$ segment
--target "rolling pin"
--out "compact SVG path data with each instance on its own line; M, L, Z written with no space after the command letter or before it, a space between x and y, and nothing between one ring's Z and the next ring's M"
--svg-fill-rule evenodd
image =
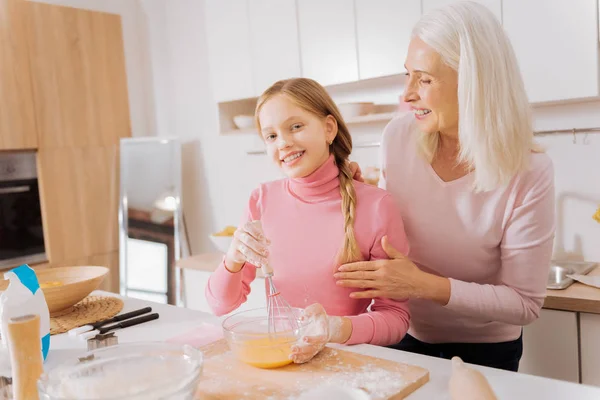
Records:
M37 388L37 382L43 371L43 366L40 333L40 319L38 315L26 315L21 317L11 318L8 323L8 344L12 367L12 376L13 398L16 400L24 400L37 399L39 396Z

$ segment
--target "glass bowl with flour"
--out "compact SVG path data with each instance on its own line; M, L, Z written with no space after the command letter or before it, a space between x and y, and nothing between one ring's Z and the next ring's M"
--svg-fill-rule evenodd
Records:
M202 373L203 357L200 351L189 346L167 343L140 343L122 344L94 350L78 358L61 364L43 374L38 382L39 395L41 400L119 400L124 399L133 400L152 399L187 400L193 398Z

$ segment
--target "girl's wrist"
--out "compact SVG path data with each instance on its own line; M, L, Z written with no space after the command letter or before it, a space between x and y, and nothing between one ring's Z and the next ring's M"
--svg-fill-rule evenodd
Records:
M342 344L346 342L350 339L353 330L352 325L352 321L346 317L331 316L328 318L329 338L329 342Z
M228 257L225 257L224 262L225 269L229 272L234 274L240 272L243 267L244 263L241 263L233 261L228 259Z

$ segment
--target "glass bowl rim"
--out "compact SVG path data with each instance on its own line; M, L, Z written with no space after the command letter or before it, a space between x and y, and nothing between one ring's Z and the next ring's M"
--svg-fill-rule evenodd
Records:
M190 385L200 379L204 365L204 356L202 351L189 345L157 341L142 341L140 342L129 342L121 343L101 348L97 348L83 353L77 357L62 361L40 375L36 386L41 395L45 395L54 400L71 400L70 398L64 397L58 397L47 392L49 382L56 382L57 379L50 380L53 373L58 373L64 369L74 368L79 366L84 367L86 362L93 362L95 359L85 360L95 355L99 355L108 353L117 352L114 355L100 360L104 362L117 359L119 358L119 350L125 351L129 350L133 352L120 353L121 357L127 358L127 356L143 356L143 350L146 349L160 353L162 351L180 351L182 355L193 358L193 370L183 378L179 377L174 377L165 382L160 383L166 385L173 383L179 383L178 388L178 392L172 394L178 394ZM133 395L136 396L151 395L157 388L153 387L133 394L110 396L103 395L92 400L124 400ZM140 349L136 353L135 349ZM155 356L160 354L152 354Z
M262 333L240 332L233 331L233 328L239 324L239 322L235 324L232 321L245 315L251 315L251 313L256 312L264 311L264 316L257 316L257 317L265 320L268 318L267 313L267 307L259 307L255 308L239 311L226 317L222 322L222 328L226 335L227 336L243 336L251 338L262 338L270 336L281 337L290 336L290 332L294 337L298 336L298 332L304 329L309 325L310 321L302 321L298 320L298 330L290 330L278 332L271 334L267 332ZM299 315L305 310L298 307L290 307L295 311L297 311ZM295 338L289 342L297 341L297 338Z

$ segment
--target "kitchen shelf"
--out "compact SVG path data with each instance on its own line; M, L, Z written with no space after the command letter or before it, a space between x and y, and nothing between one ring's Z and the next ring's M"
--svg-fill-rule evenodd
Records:
M369 114L353 118L346 120L346 124L350 126L354 125L370 123L377 122L388 122L399 114L396 112L389 112L387 113ZM224 134L246 134L251 133L258 134L256 128L247 128L243 129L232 129L222 133Z
M361 80L347 83L325 86L327 91L336 103L375 102L375 108L371 114L345 120L348 125L364 124L385 122L391 120L398 110L399 96L402 92L406 78L402 73L388 76ZM227 100L217 102L219 124L218 129L219 135L240 134L255 134L257 129L251 128L238 129L233 122L233 116L238 115L254 115L256 104L258 97L252 97Z
M365 148L378 147L380 146L380 142L376 141L371 141L373 142L360 142L353 145L353 149L360 148ZM255 150L250 150L246 152L249 155L262 155L266 154L266 150L257 149Z
M365 115L346 120L346 125L352 125L365 123L376 122L388 122L399 114L396 112L387 112L389 113L371 114Z

